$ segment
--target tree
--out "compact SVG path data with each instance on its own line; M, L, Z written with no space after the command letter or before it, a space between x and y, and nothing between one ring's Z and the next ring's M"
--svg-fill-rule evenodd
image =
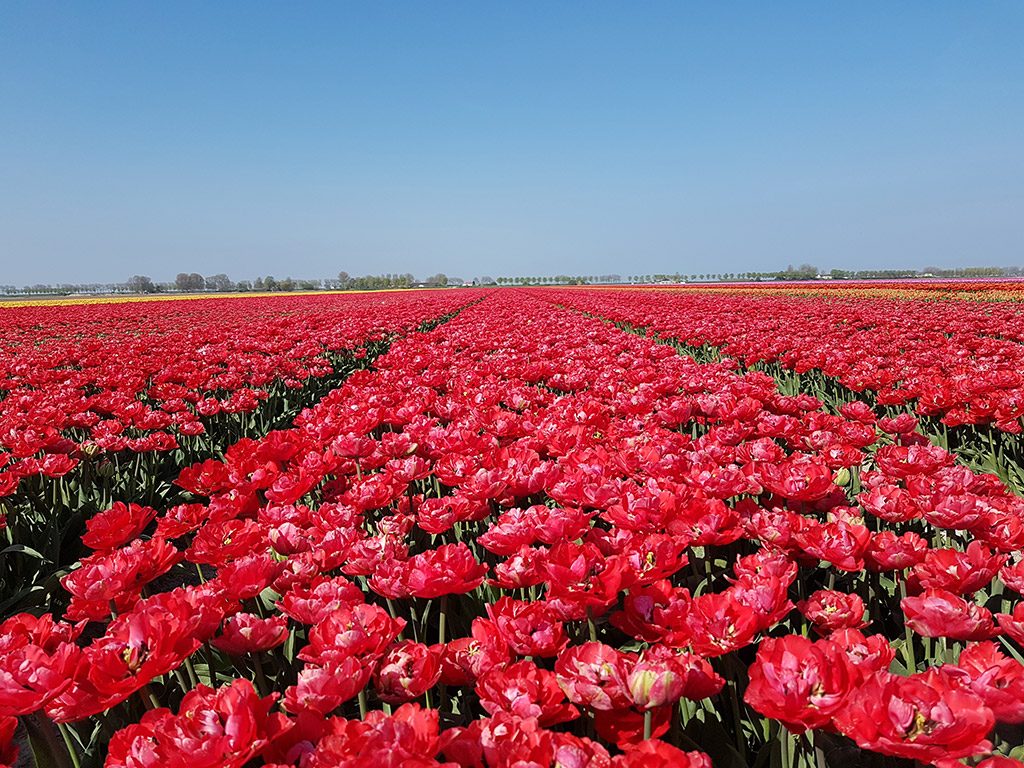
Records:
M126 286L129 291L135 293L143 293L147 294L156 292L156 288L151 278L147 276L139 275L134 275L126 281Z
M206 278L205 285L208 289L219 292L228 292L234 290L234 284L226 274L220 273Z
M442 273L439 273L424 280L426 286L437 287L445 287L448 283L448 279L446 275Z
M185 292L203 290L205 287L205 279L199 273L180 273L176 276L175 285L178 290Z

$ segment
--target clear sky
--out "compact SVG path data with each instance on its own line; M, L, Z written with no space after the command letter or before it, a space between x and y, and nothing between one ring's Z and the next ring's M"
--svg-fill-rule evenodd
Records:
M119 281L139 272L164 281L180 271L297 278L387 272L481 276L771 270L807 261L825 269L1024 264L1024 2L691 3L673 2L260 2L0 3L0 283Z

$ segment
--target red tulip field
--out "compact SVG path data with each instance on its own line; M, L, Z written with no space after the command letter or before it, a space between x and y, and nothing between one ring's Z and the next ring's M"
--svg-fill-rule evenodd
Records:
M0 766L166 768L273 766L304 768L669 768L1024 767L1024 288L1020 284L911 286L878 287L488 288L0 307Z

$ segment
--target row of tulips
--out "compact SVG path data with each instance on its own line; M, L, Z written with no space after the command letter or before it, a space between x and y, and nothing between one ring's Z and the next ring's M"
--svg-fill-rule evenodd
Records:
M1024 299L1024 282L1018 277L969 279L962 278L944 279L843 279L834 281L814 279L808 280L773 280L733 281L721 283L663 284L643 286L648 290L675 292L686 291L701 293L739 293L763 296L828 296L834 298L859 298L870 297L942 299L996 301L1019 301Z
M1024 411L1024 305L1018 302L953 301L834 297L829 294L806 296L706 293L691 291L583 291L569 290L542 292L547 299L614 321L623 321L696 348L713 347L747 365L767 362L800 373L816 370L856 392L870 391L879 406L913 404L921 415L936 417L948 426L989 425L1008 433L1021 434Z
M882 416L860 401L827 413L815 396L781 394L770 375L737 372L729 362L699 363L663 345L545 302L524 291L497 293L430 332L409 335L284 429L234 444L223 457L189 466L176 481L197 499L165 509L118 503L88 521L84 543L95 551L62 581L71 598L63 616L18 614L0 626L0 737L26 732L39 755L108 765L455 766L589 766L896 765L898 761L1005 768L1019 764L1024 716L1024 601L1024 503L993 476L975 474L915 432L912 418Z
M290 423L297 413L339 385L353 371L367 366L395 336L441 321L482 293L409 292L387 297L358 295L162 301L70 307L24 307L0 310L4 342L0 356L0 502L0 600L0 618L30 606L51 607L62 598L55 578L84 553L80 541L85 519L119 501L164 506L189 498L173 482L183 466L216 456L243 437L256 437Z
M472 300L470 296L429 292L410 292L386 297L362 294L97 304L51 307L28 306L0 311L0 497L16 492L20 479L41 474L56 478L76 467L82 453L170 451L178 447L180 438L205 434L218 415L251 413L272 396L280 398L333 371L332 354L351 354L364 345L385 339L389 334L411 330ZM269 404L271 414L287 407L277 399Z
M814 394L832 410L860 399L890 418L914 410L919 431L935 443L958 454L964 462L979 472L994 473L1018 494L1024 494L1024 444L1018 414L1023 398L1018 360L1021 354L1016 321L1021 304L991 299L995 287L989 287L989 302L884 300L872 302L838 289L811 296L760 296L743 286L730 311L759 312L738 323L746 332L733 337L703 320L708 301L719 301L692 291L686 298L671 292L660 305L649 298L625 301L622 292L542 294L551 301L608 320L624 330L649 335L700 361L734 360L743 370L770 373L781 392ZM806 320L793 324L792 314L807 311L820 325L811 331ZM825 329L827 351L811 349L817 329ZM829 328L847 340L838 343L826 333ZM777 302L784 306L779 320L773 313ZM888 319L878 322L879 307ZM964 406L950 409L953 400ZM794 343L798 351L785 351Z

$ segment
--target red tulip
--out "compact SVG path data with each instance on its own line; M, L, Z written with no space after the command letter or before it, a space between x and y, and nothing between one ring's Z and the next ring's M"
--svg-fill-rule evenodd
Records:
M1007 559L1006 554L990 552L981 542L973 541L968 546L965 553L950 549L933 549L928 551L922 561L913 567L912 574L913 582L926 589L941 589L961 595L970 595L988 585Z
M877 673L852 693L833 719L838 729L864 749L928 763L943 758L955 758L986 754L992 746L986 738L995 723L994 713L975 694L948 684L938 672L930 672L908 678L900 677L884 672Z
M679 653L664 646L652 646L630 667L626 682L633 705L640 710L654 709L678 701L682 696L697 701L718 694L725 682L712 668L706 660L689 653Z
M81 539L82 543L94 550L107 551L122 546L140 534L158 513L156 509L132 503L115 502L108 510L96 514L86 521L86 532Z
M530 661L522 661L503 667L493 667L478 678L475 689L481 704L488 713L508 712L521 718L536 718L541 726L545 727L569 721L579 717L578 709L565 701L565 694L559 686L555 673L539 668Z
M873 535L864 556L867 569L875 572L900 571L913 566L922 561L929 550L928 542L913 531L909 531L899 536L891 531L883 531Z
M758 464L756 468L756 476L761 485L774 494L798 501L812 501L823 498L833 489L832 471L821 461L809 455L794 455L784 461Z
M879 634L866 636L857 629L841 629L828 635L828 640L842 651L849 662L855 678L858 683L879 671L888 669L896 653L884 636Z
M712 762L709 756L698 751L685 752L669 744L655 739L650 739L628 747L623 755L616 757L611 764L613 768L712 768Z
M840 592L833 590L818 590L810 595L807 599L797 604L798 609L813 625L818 634L827 635L839 629L859 629L868 625L864 619L865 609L863 601L858 594Z
M488 569L487 566L476 561L469 549L464 543L442 545L435 549L410 558L403 572L403 579L411 595L423 598L436 598L444 595L470 592L481 584Z
M364 720L347 720L336 718L330 720L309 761L310 768L326 768L330 766L377 766L381 768L424 768L437 764L434 758L440 748L438 711L421 708L418 704L409 703L398 707L390 716L378 710L370 711Z
M332 659L327 665L307 663L299 673L296 684L286 689L283 705L288 711L294 713L309 711L325 716L335 710L343 703L356 696L368 683L373 669L371 664L352 656L345 656Z
M15 738L15 733L18 726L18 721L16 717L10 716L0 716L0 768L13 768L18 761L19 753L19 745Z
M37 618L29 614L18 614L0 624L0 719L8 716L29 714L37 710L70 686L80 664L81 653L74 641L77 634L69 625L57 624L47 615Z
M146 713L138 724L129 726L115 733L111 740L105 765L111 768L126 768L143 765L182 765L239 768L263 751L271 741L287 731L293 724L283 715L269 713L276 697L260 699L248 680L237 680L215 691L204 684L186 694L176 716L166 709L156 709Z
M469 685L492 668L506 664L510 659L510 650L508 644L493 622L487 619L477 618L472 621L471 636L453 639L441 648L441 682L447 685Z
M746 702L763 715L781 721L792 731L797 733L826 726L832 717L843 705L855 681L848 660L839 647L827 640L822 640L815 643L801 636L791 635L781 638L770 638L761 643L754 663L749 670L750 680L745 696Z
M624 751L628 751L632 745L638 745L645 741L645 718L649 717L651 738L657 739L668 732L674 708L666 706L643 713L627 708L620 708L609 710L597 710L594 714L594 724L597 734L604 740L615 744Z

